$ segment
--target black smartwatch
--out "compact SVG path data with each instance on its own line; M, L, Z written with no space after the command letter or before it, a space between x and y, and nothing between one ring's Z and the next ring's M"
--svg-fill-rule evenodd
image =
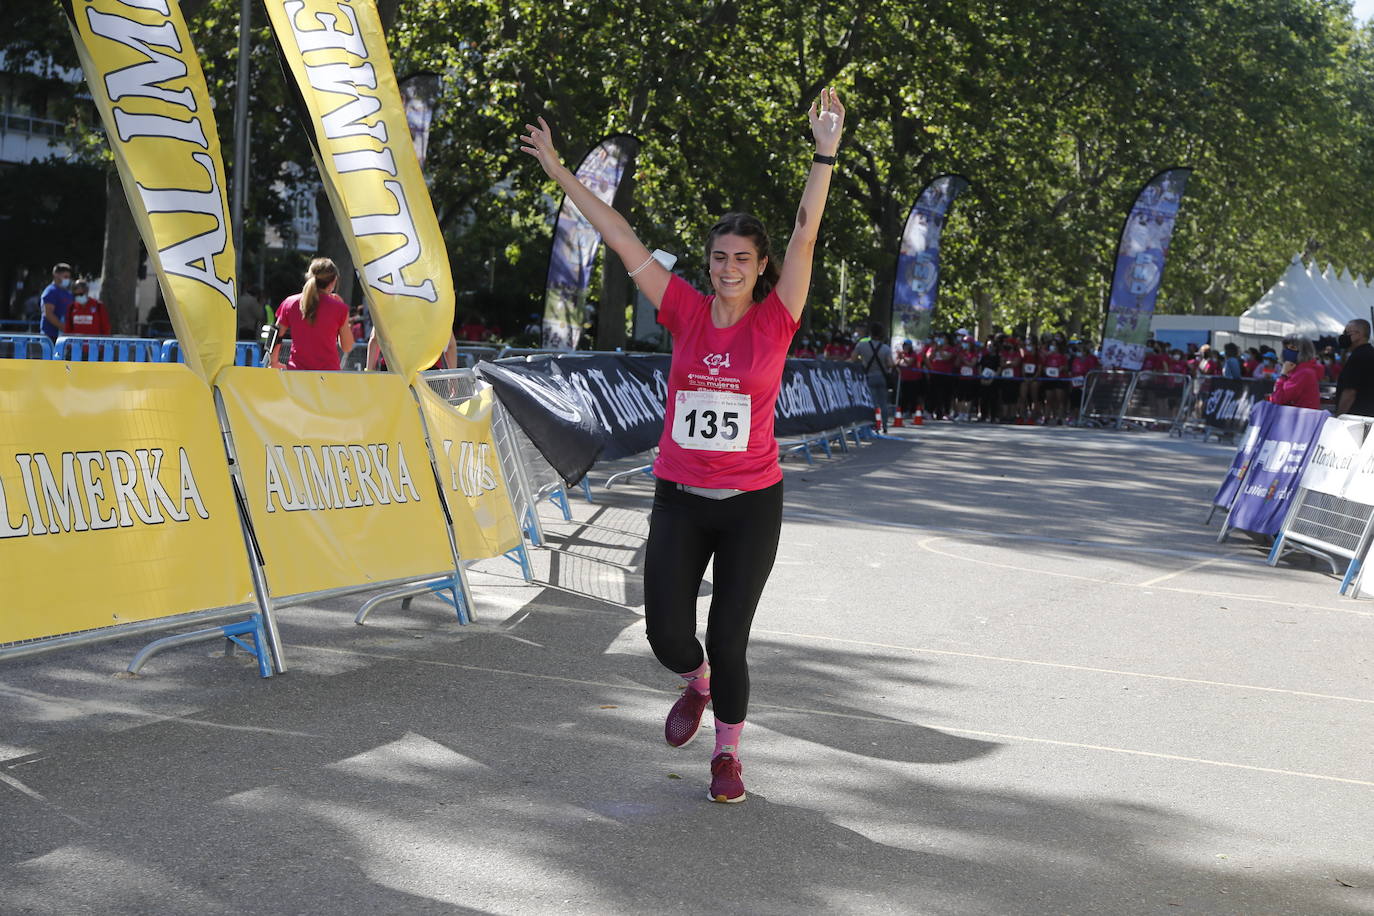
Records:
M817 153L813 155L813 163L828 165L833 167L836 163L836 156L832 155L828 156Z

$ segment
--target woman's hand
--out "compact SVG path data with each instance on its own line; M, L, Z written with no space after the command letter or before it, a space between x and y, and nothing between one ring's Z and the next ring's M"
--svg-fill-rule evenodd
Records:
M820 155L834 156L838 149L844 120L845 110L833 88L826 88L821 91L820 99L812 104L808 112L808 116L816 143L817 151Z
M1286 361L1282 364L1281 373L1286 376L1290 375L1296 370L1296 364L1290 361Z
M539 127L529 124L525 125L526 135L521 137L523 151L535 157L549 177L557 178L556 172L564 167L553 143L551 129L543 117L538 117Z

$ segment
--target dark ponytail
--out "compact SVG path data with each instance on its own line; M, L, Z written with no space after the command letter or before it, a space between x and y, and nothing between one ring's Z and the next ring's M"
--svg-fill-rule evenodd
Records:
M716 239L723 235L733 235L748 238L754 243L759 259L766 262L763 272L756 278L752 293L753 301L759 302L766 298L780 280L780 271L776 259L772 255L770 241L763 223L755 216L740 211L725 214L708 232L705 248L708 266L712 247Z
M311 260L301 296L301 310L306 321L313 325L321 293L337 278L337 268L331 259L322 257Z

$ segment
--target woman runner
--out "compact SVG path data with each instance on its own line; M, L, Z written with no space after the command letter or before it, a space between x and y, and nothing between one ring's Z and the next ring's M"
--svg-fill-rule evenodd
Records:
M353 347L354 343L347 304L333 292L337 284L338 275L336 266L330 259L320 257L311 261L302 291L284 300L277 311L276 325L291 336L292 344L286 368L296 370L340 370ZM280 342L272 347L270 365L281 369L279 358Z
M671 746L682 747L696 735L707 703L713 704L716 738L708 797L720 803L745 800L739 749L749 696L746 650L752 618L774 562L781 524L783 490L773 420L787 349L798 326L810 287L813 256L843 125L844 109L833 89L825 89L808 113L816 148L783 265L779 269L761 221L745 213L729 213L707 233L705 251L713 295L702 295L655 260L623 217L585 188L561 162L544 119L526 128L522 149L536 158L620 258L674 340L663 434L653 470L657 479L644 572L647 637L658 660L687 681L683 693L667 714L664 736ZM715 565L705 651L696 637L696 598L708 563L714 555Z

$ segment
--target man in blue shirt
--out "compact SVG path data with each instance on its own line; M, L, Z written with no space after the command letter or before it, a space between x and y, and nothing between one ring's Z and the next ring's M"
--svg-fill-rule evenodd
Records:
M1244 377L1242 364L1239 355L1239 348L1235 343L1229 342L1224 345L1224 358L1222 377L1228 379L1240 379Z
M43 291L41 297L41 305L43 314L41 326L42 332L55 342L62 329L66 314L75 299L69 289L71 282L71 266L65 263L58 263L53 268L52 274L53 280Z

